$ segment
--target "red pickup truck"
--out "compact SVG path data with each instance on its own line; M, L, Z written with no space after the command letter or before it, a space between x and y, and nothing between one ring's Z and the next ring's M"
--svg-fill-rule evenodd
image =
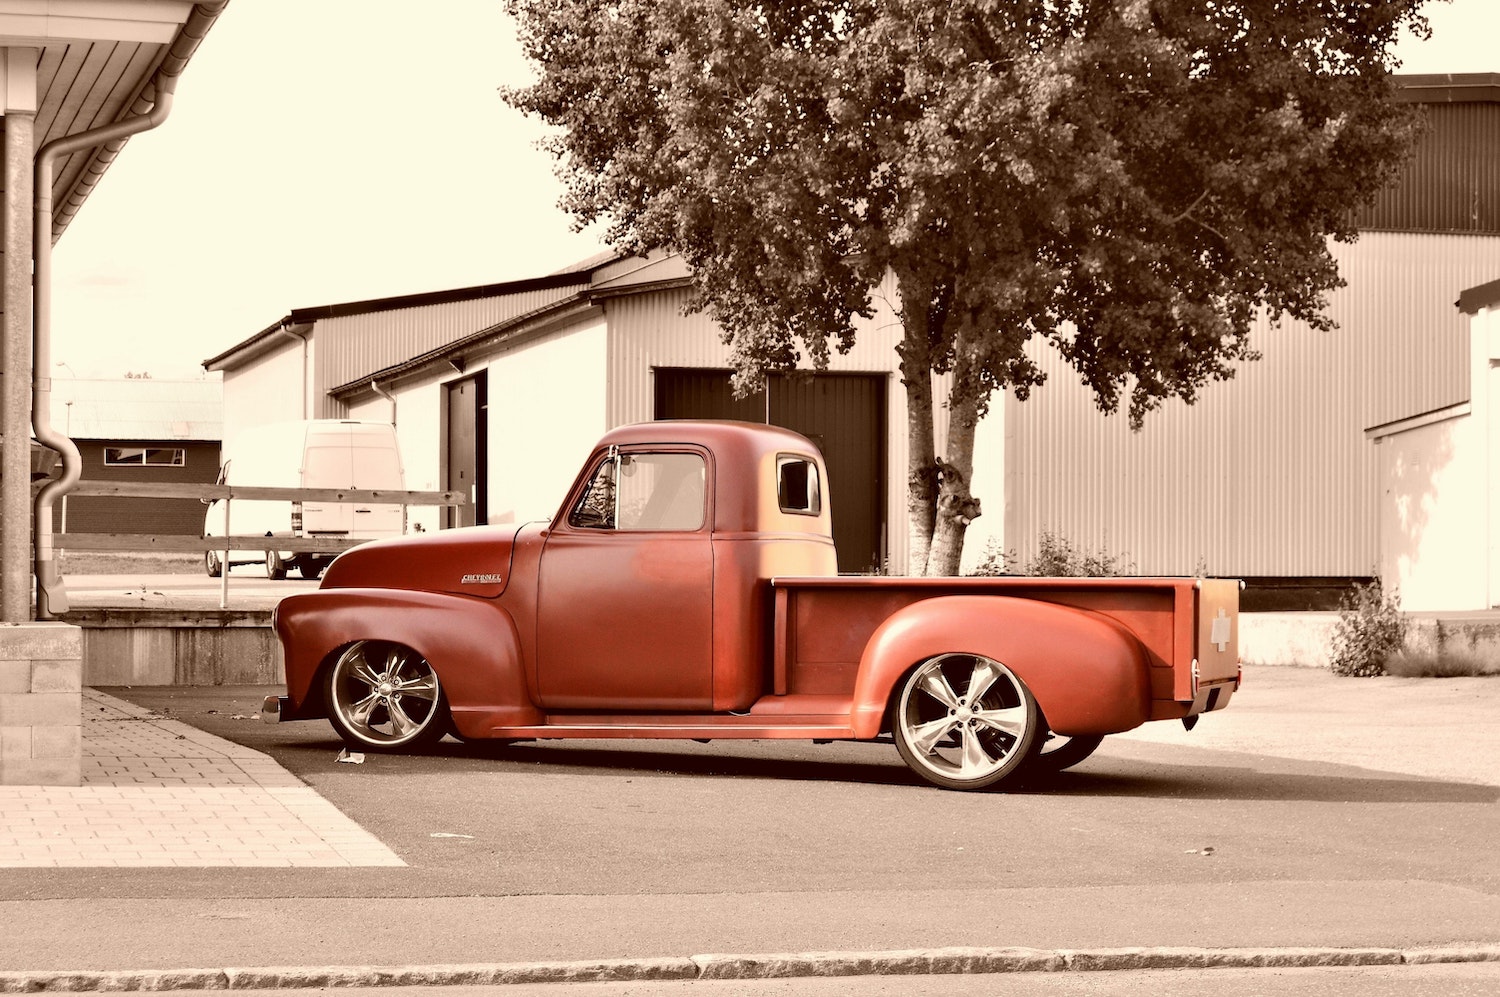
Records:
M417 749L451 733L460 739L621 738L892 740L902 758L922 779L949 789L980 789L1022 772L1063 768L1087 757L1103 736L1155 720L1194 722L1200 713L1225 708L1240 683L1236 638L1239 582L1188 578L1077 579L838 577L824 463L808 439L783 429L745 423L673 421L621 427L600 440L551 523L476 527L368 543L344 553L328 568L318 591L286 597L275 612L275 627L284 650L288 695L267 698L262 715L268 722L326 717L349 745L362 750Z

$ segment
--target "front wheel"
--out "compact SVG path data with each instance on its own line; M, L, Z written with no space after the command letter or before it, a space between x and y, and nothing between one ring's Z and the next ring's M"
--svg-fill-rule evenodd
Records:
M277 551L266 551L265 567L267 578L271 580L280 580L285 579L287 572L286 563Z
M437 674L423 656L407 646L385 641L358 641L345 650L326 673L325 688L330 722L347 744L368 750L391 751L423 747L439 741L450 728L450 719Z
M208 577L215 578L221 577L225 567L218 553L213 550L207 550L205 554L205 569Z
M980 655L950 653L931 658L916 667L901 684L893 709L892 727L895 744L905 764L933 785L956 790L978 790L996 784L1020 768L1034 752L1038 739L1041 718L1035 700L1023 682L1003 664Z

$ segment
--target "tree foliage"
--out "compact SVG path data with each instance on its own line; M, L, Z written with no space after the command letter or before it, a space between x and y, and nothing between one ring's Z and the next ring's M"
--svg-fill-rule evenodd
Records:
M1191 403L1206 384L1233 376L1233 363L1255 356L1247 337L1259 311L1329 329L1324 299L1341 282L1326 241L1354 239L1352 212L1394 176L1416 131L1413 115L1393 101L1391 46L1403 30L1423 34L1422 0L817 0L765 3L728 0L507 0L539 80L505 94L510 103L559 127L551 144L567 187L564 204L582 225L602 220L611 245L635 253L663 247L681 253L694 272L693 304L718 321L732 349L738 388L755 389L766 374L848 349L879 278L893 272L900 288L901 370L909 394L914 573L952 573L977 501L969 492L974 430L996 388L1024 397L1044 379L1028 343L1048 343L1062 354L1107 414L1124 407L1133 426L1169 397ZM934 449L933 413L947 407L947 447ZM946 403L932 399L932 373L952 375Z

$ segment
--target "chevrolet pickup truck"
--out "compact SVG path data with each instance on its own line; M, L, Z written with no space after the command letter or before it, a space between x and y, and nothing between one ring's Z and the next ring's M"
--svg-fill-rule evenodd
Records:
M282 599L273 621L284 652L287 695L268 697L261 713L268 722L323 718L356 750L416 750L450 734L463 741L580 738L890 740L915 774L938 787L973 791L1024 774L1076 765L1108 734L1170 719L1192 726L1200 714L1224 708L1240 685L1237 639L1238 581L1194 578L910 578L837 575L826 470L818 449L804 437L779 428L734 422L670 421L621 427L598 442L553 520L516 527L483 526L377 541L348 550L329 566L318 590Z

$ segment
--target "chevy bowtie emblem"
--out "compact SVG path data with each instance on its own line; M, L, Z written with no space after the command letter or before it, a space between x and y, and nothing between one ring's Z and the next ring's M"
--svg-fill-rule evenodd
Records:
M461 578L461 584L498 584L503 583L503 575L496 573L470 573L464 574Z
M1220 652L1226 651L1231 635L1231 620L1227 617L1224 609L1220 608L1217 615L1212 621L1211 632L1209 640Z

